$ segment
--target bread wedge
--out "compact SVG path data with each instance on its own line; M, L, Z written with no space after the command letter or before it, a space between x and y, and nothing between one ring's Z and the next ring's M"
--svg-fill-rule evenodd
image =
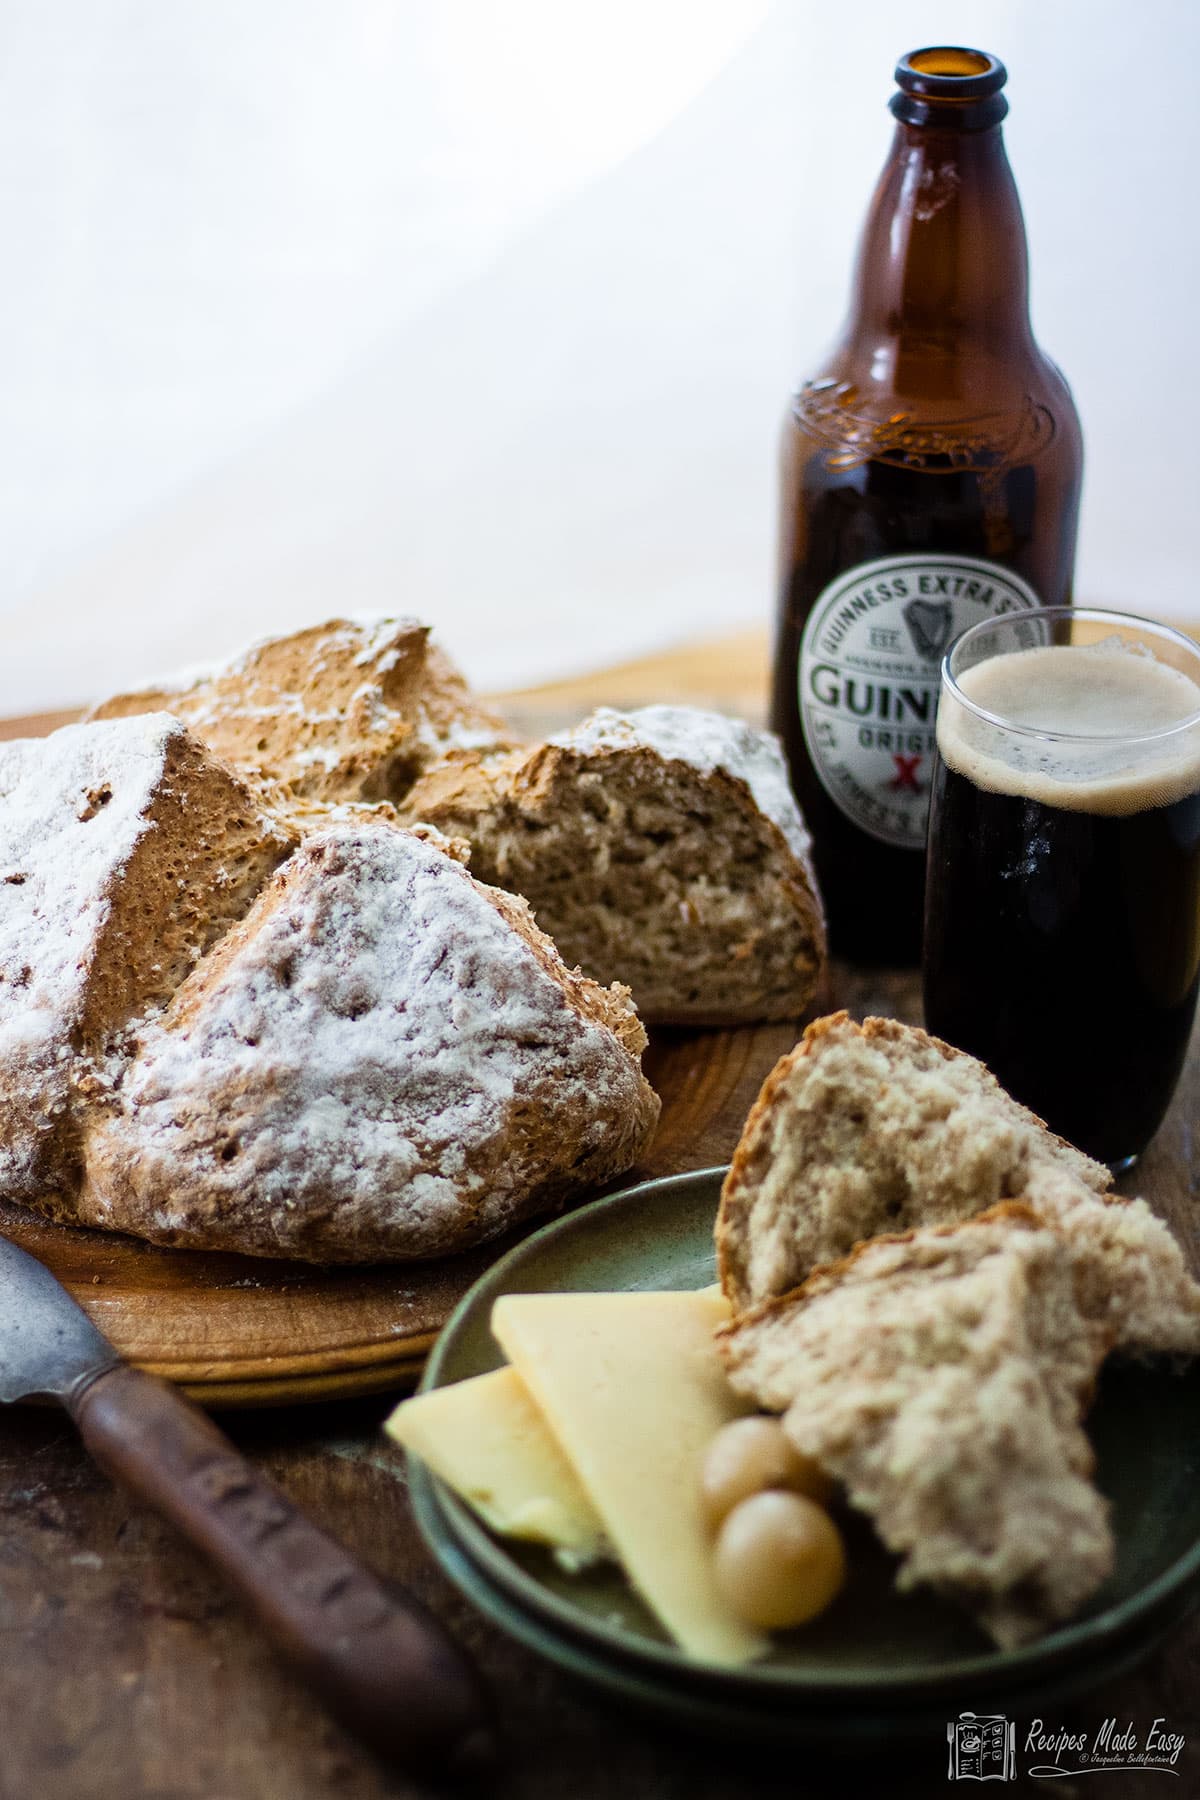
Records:
M402 805L406 818L427 821L471 844L473 872L481 879L525 897L566 958L600 981L627 984L645 1021L664 1024L717 1025L801 1016L813 991L825 952L825 926L805 828L792 796L780 748L773 737L730 718L693 709L657 706L624 715L602 708L580 726L530 750L499 757L454 755L417 782Z
M279 871L250 911L181 986L165 1015L142 1034L108 1113L91 1123L76 1219L166 1244L329 1262L405 1260L458 1252L627 1169L648 1143L660 1104L639 1070L645 1035L624 989L605 990L565 966L522 902L484 887L434 844L391 826L363 824L313 833Z
M1108 1195L1109 1172L1049 1132L1038 1118L1009 1097L982 1063L921 1031L891 1020L869 1018L860 1026L841 1013L813 1022L798 1046L775 1066L751 1111L724 1185L716 1229L720 1280L736 1312L795 1287L818 1265L829 1263L878 1233L966 1219L999 1201L1022 1196L1068 1239L1077 1268L1081 1303L1122 1345L1135 1350L1193 1352L1200 1348L1200 1293L1169 1230L1145 1204Z
M265 816L255 795L177 720L161 713L133 719L66 727L45 738L0 744L0 1194L55 1213L78 1181L80 1113L104 1087L135 1023L163 1008L203 952L248 910L255 895L296 842L287 828Z
M884 1544L901 1556L898 1586L928 1585L966 1607L1004 1650L1017 1647L1077 1612L1109 1573L1114 1555L1106 1504L1090 1482L1093 1456L1080 1422L1108 1336L1079 1312L1072 1260L1060 1236L1019 1203L1006 1203L966 1223L875 1238L833 1265L815 1270L797 1291L746 1311L717 1335L733 1388L765 1409L780 1413L789 1438L843 1483L850 1504L870 1516Z

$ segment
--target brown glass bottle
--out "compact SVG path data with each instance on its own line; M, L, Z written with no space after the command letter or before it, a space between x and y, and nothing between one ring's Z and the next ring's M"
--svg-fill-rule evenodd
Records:
M912 964L920 957L927 817L940 657L951 638L989 612L1070 602L1082 464L1079 422L1066 382L1033 339L1029 317L1026 239L1020 204L1002 140L1004 66L978 51L943 47L914 52L897 65L896 133L866 220L847 323L835 348L794 397L784 432L779 604L771 721L784 740L795 786L812 831L835 952L863 960Z

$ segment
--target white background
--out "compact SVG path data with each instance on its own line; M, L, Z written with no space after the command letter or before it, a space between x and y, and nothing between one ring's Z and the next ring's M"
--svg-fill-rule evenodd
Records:
M1 711L65 703L333 611L407 610L428 618L481 684L517 685L769 616L776 440L786 394L836 330L857 231L892 129L886 106L895 56L924 42L975 42L1010 66L1008 140L1030 231L1035 329L1073 382L1088 448L1078 594L1169 616L1200 614L1194 591L1200 110L1194 91L1200 8L1186 0L929 0L604 0L6 0L0 14L0 420Z

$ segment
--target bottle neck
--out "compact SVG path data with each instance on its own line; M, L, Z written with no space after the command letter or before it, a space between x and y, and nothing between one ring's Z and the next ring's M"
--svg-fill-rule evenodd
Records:
M999 125L975 131L900 123L873 199L859 249L850 313L842 345L871 380L893 382L902 375L901 364L961 362L973 356L1011 359L1035 352L1029 317L1027 248L1021 208Z

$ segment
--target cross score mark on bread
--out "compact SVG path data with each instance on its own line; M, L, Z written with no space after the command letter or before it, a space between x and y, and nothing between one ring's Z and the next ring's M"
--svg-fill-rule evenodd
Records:
M660 1108L638 1065L645 1037L628 997L568 970L521 902L483 887L435 847L389 826L364 824L315 833L276 875L250 912L181 988L163 1018L146 1030L113 1108L91 1126L79 1219L163 1241L333 1262L429 1257L477 1242L629 1167L648 1141Z
M413 825L428 823L471 845L473 873L526 898L566 958L597 980L627 984L645 1021L672 1024L730 1024L803 1015L825 954L825 928L805 827L789 788L782 752L772 736L717 714L659 705L625 715L606 709L543 745L519 748L508 727L477 699L426 628L410 618L364 622L341 619L259 645L218 669L105 701L92 715L101 719L163 706L183 718L300 830L312 830L366 808Z
M433 834L366 822L299 836L177 719L156 714L100 721L0 748L0 980L10 997L0 1020L0 1183L3 1192L59 1219L130 1231L157 1241L323 1260L372 1260L440 1254L473 1243L629 1167L647 1143L659 1105L639 1069L645 1035L628 996L567 969L522 902L476 883Z
M190 727L168 726L196 764L148 804L137 858L114 828L136 802L123 767L117 804L86 840L93 850L68 882L62 857L26 898L53 889L49 913L112 918L80 960L72 933L51 925L37 945L35 992L52 989L57 1010L19 1003L8 1026L8 1062L19 1104L0 1125L7 1190L58 1216L137 1231L162 1241L331 1258L425 1255L456 1248L628 1166L646 1140L655 1106L636 1066L644 1039L621 983L655 1020L722 1023L799 1014L809 998L824 954L824 925L803 828L774 739L716 715L658 707L627 718L604 710L575 731L524 751L415 620L336 620L254 646L225 664L101 703L78 735L10 749L7 764L22 800L0 811L0 850L23 860L26 839L59 834L65 800L53 769L68 752L107 766L104 758L163 726L166 708ZM445 1019L462 1022L463 996L493 989L487 1010L505 1026L491 1044L427 1030L406 1086L386 1031L343 1032L338 969L355 964L377 1028L386 983L400 993L419 946L455 976L439 993ZM491 1171L492 1199L478 1199L480 1142L452 1152L438 1119L453 1116L469 1065L476 1096L494 1095L503 1041L529 1055L531 1091L506 1114L513 1178ZM521 960L560 1028L568 1018L609 1061L580 1072L550 1027L523 1041L503 979ZM325 962L325 984L301 1024L303 981L261 1012L265 952L290 921L302 941L279 967ZM223 844L193 843L194 827L234 796L261 839L260 853L225 870ZM396 833L402 816L455 907L444 917L415 903L413 835ZM474 870L509 891L468 906L483 890L442 866L470 852ZM81 997L70 999L54 969L56 955L88 968ZM516 895L526 895L584 975L569 972ZM409 963L380 963L391 930L411 940ZM307 842L242 924L252 900L299 838ZM490 947L445 941L467 918ZM557 1063L561 1102L541 1076L538 1054ZM344 1094L339 1104L319 1079L335 1062ZM16 953L7 977L18 991L29 977ZM327 1061L296 1052L305 1031ZM368 835L336 842L326 834L342 826ZM428 995L404 1000L410 1026ZM222 1135L217 1110L240 1121ZM344 895L334 930L333 889Z

